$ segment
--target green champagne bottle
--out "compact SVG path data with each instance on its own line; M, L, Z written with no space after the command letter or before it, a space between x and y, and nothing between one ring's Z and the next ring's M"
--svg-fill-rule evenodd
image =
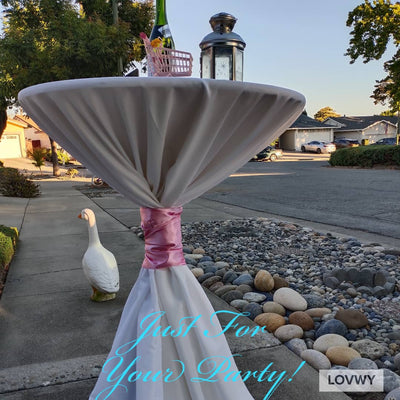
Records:
M157 38L161 38L163 47L175 49L174 43L168 23L166 12L166 0L156 0L156 14L155 23L150 36L150 41L151 41Z

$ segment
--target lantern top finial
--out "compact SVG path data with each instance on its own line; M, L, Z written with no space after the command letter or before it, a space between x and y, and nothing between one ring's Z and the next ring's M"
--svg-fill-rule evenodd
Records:
M223 12L216 14L211 17L209 22L214 32L222 34L225 33L230 33L233 29L235 25L237 20L233 15Z
M237 20L232 14L221 12L212 16L209 21L213 31L204 37L200 44L200 48L203 50L211 46L227 46L236 47L242 50L245 48L246 44L242 38L239 35L232 31L234 27Z

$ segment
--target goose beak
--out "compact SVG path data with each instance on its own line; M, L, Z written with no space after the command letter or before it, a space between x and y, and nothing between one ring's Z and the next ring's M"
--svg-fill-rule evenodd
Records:
M82 219L82 215L80 214L79 213L78 218Z

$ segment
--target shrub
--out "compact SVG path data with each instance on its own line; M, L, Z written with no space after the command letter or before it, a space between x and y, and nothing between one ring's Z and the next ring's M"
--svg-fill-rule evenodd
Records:
M16 248L17 243L19 235L18 230L16 227L9 227L2 225L0 225L0 234L3 234L11 238L14 249Z
M4 164L1 160L0 162L0 167L3 167L4 165Z
M77 169L73 168L69 168L66 172L66 174L72 178L73 178L80 173L79 172Z
M0 232L0 266L3 267L9 264L13 256L14 252L14 248L11 237L5 235L4 233Z
M47 149L41 148L36 148L32 150L34 151L29 151L28 154L28 156L34 160L33 165L39 168L39 169L42 174L41 168L44 164L45 166L45 158L47 153Z
M389 165L400 166L400 146L384 145L379 145L373 146L364 146L353 148L346 148L340 149L331 154L329 162L331 166L356 166L372 168L375 165Z
M0 194L9 197L18 197L29 198L36 197L40 195L39 186L27 178L15 168L0 168Z
M58 163L62 165L62 164L66 164L70 163L70 156L63 150L57 150L57 153ZM51 155L51 149L47 149L49 150L46 150L45 159L47 161L52 162Z

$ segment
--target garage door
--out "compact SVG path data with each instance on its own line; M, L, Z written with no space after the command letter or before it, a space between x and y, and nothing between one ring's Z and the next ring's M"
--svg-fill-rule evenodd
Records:
M20 143L19 136L17 135L3 135L0 141L0 159L11 158L17 158L22 156Z

